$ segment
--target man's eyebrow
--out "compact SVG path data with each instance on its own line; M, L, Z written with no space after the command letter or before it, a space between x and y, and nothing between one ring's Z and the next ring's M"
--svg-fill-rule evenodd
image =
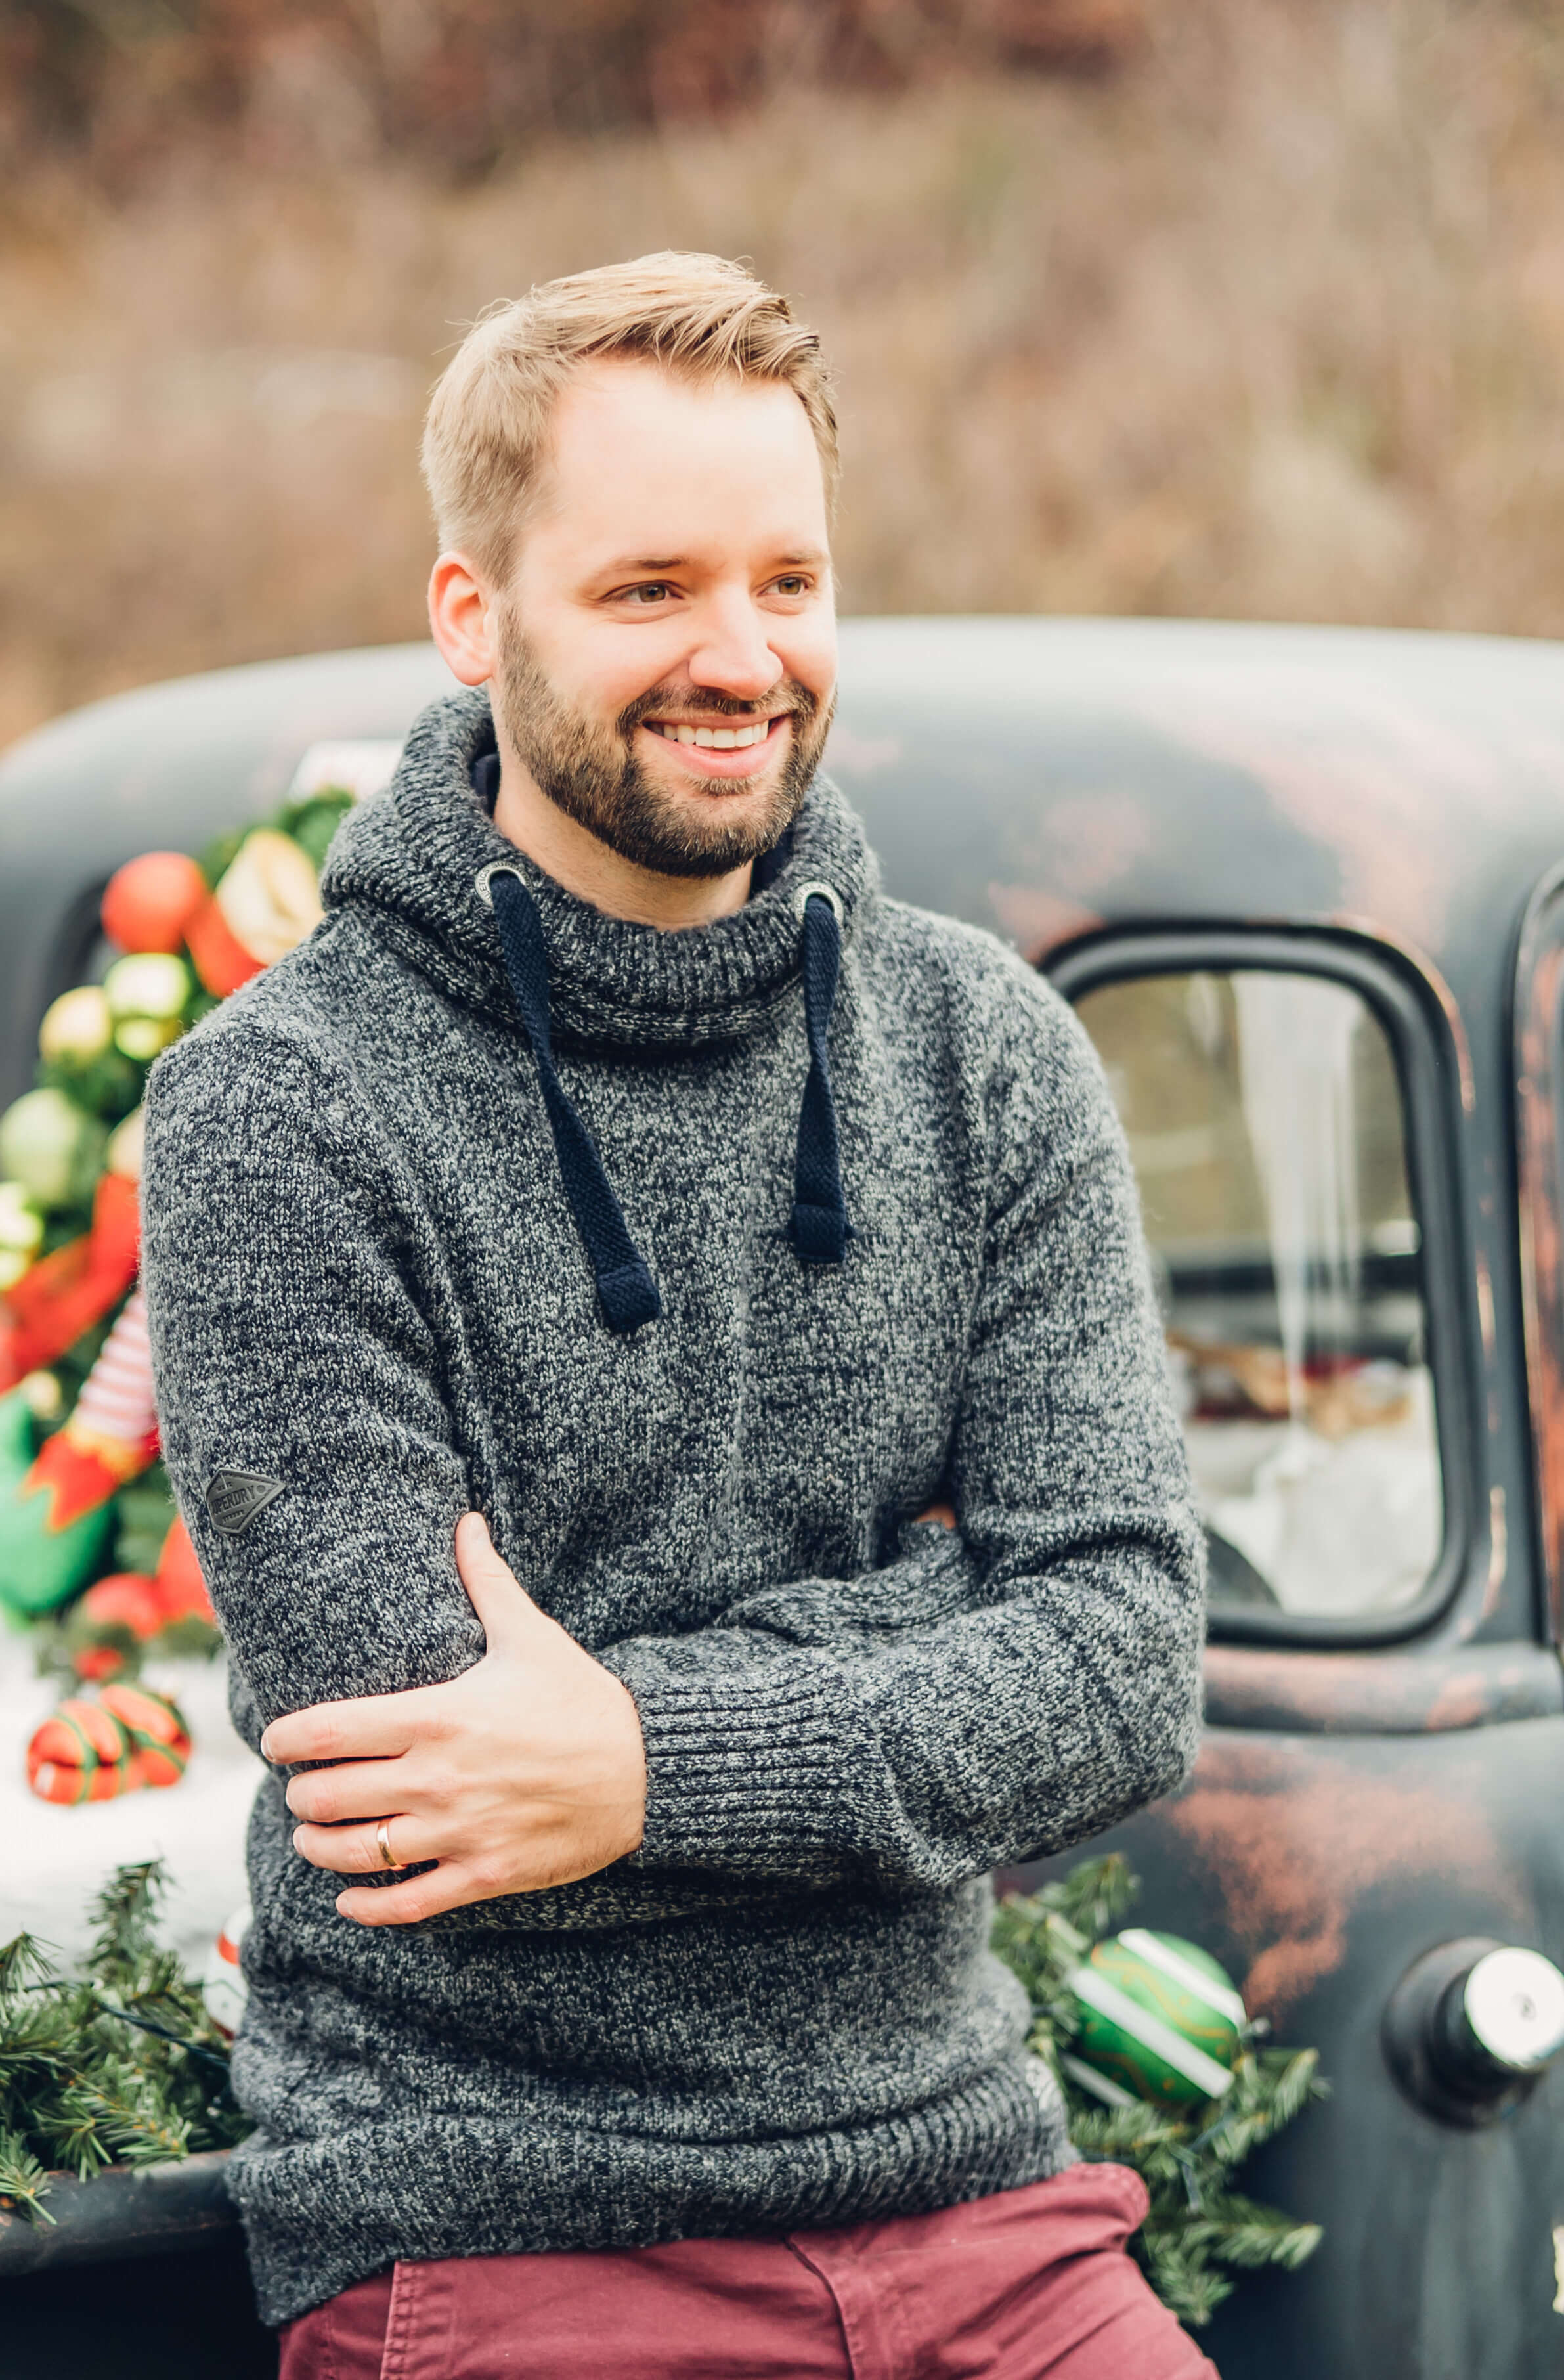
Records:
M613 559L602 565L596 576L611 577L660 575L688 567L690 556L675 554L665 556L629 556ZM824 548L808 546L788 551L770 557L776 567L818 566L826 563L829 557Z

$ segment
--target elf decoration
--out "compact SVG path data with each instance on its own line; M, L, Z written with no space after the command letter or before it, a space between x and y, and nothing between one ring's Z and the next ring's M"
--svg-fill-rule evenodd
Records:
M102 904L103 932L117 952L101 978L61 994L42 1020L37 1085L0 1116L0 1621L49 1624L43 1664L77 1680L128 1687L144 1652L214 1646L213 1616L188 1536L176 1519L159 1462L144 1305L136 1285L143 1086L156 1056L209 1009L300 941L321 917L317 873L351 795L326 790L226 837L200 861L180 853L151 853L125 864L111 880ZM178 1776L180 1738L133 1727L122 1746L106 1687L99 1701L65 1706L41 1732L54 1748L30 1756L30 1772L46 1798L81 1802Z
M0 1403L0 1464L11 1471L9 1494L0 1505L0 1578L12 1608L29 1614L53 1609L79 1589L108 1555L115 1526L115 1500L120 1489L146 1470L158 1451L144 1302L139 1291L129 1297L90 1372L69 1417L32 1452L32 1404L23 1390Z

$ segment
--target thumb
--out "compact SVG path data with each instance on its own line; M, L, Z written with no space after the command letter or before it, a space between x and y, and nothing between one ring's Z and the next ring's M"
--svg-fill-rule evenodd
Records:
M469 1510L457 1523L455 1544L458 1573L484 1630L490 1651L507 1639L514 1641L542 1616L495 1548L483 1515Z

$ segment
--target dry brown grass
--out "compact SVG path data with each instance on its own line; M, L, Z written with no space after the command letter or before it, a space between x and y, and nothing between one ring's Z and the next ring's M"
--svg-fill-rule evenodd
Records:
M305 171L171 161L160 188L115 207L40 171L0 238L0 735L111 687L238 658L418 634L430 540L413 460L423 393L457 326L489 298L560 271L669 243L748 254L820 324L841 371L848 470L839 553L850 609L1140 612L1333 619L1564 634L1564 11L1503 0L1181 0L1136 66L1099 85L963 79L894 97L784 96L724 127L560 142L466 190L379 163Z

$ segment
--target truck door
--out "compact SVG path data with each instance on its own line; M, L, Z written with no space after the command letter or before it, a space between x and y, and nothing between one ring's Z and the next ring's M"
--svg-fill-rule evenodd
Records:
M1564 1863L1556 1817L1564 1768L1559 1667L1537 1627L1522 1635L1505 1621L1506 1512L1491 1488L1479 1348L1484 1318L1463 1230L1457 1146L1462 1121L1455 1020L1402 957L1358 934L1109 933L1073 948L1052 969L1098 1049L1130 1142L1211 1571L1206 1746L1184 1791L1104 1840L1128 1853L1144 1884L1136 1920L1198 1939L1223 1961L1279 2041L1317 2045L1335 2095L1258 2160L1245 2186L1326 2227L1325 2246L1302 2274L1248 2278L1205 2339L1226 2379L1526 2380L1564 2362L1564 2264L1559 2082L1531 2067L1440 2082L1425 2055L1432 2006L1465 2008L1466 1976L1495 1948L1518 1946L1564 1961Z

